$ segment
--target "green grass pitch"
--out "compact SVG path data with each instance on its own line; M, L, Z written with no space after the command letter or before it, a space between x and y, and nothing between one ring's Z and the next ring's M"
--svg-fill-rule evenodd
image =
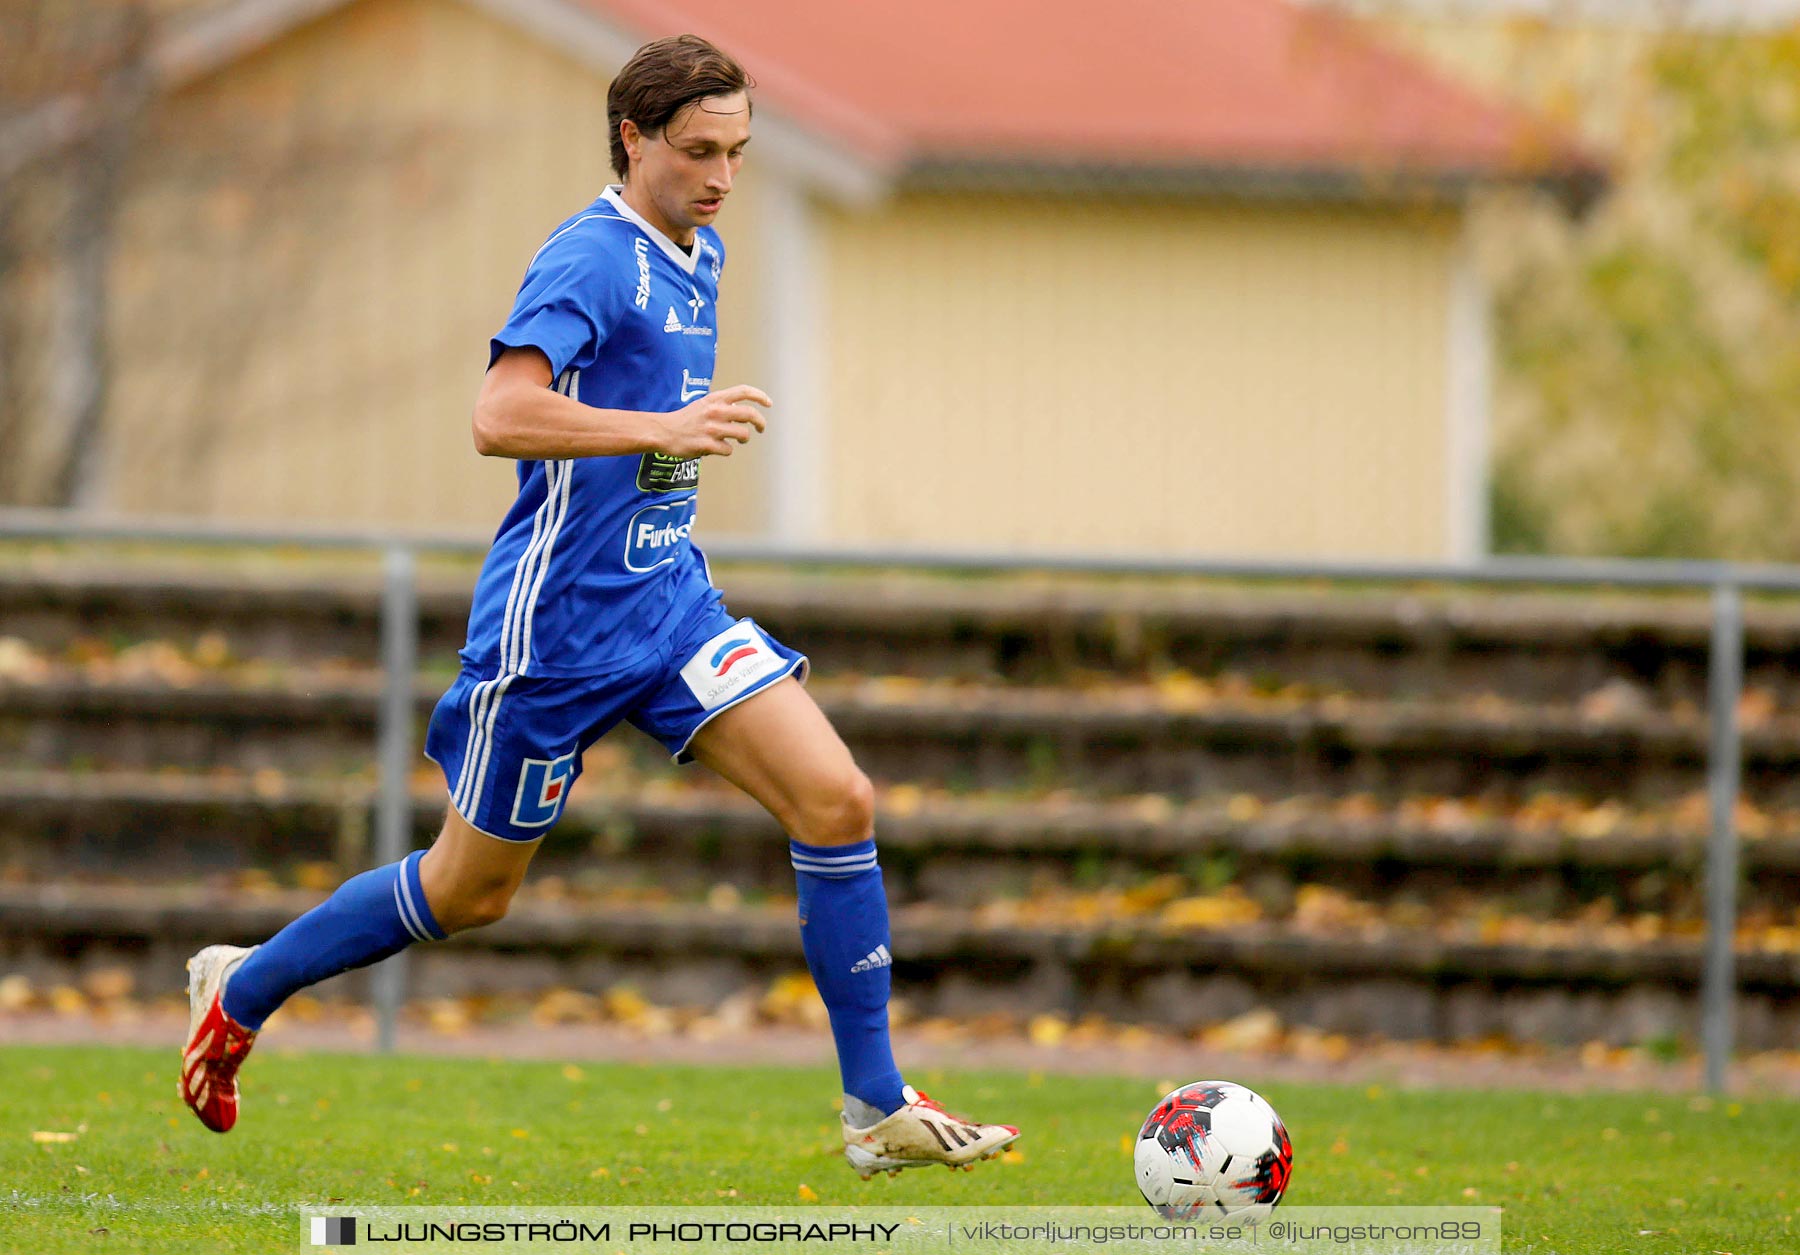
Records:
M823 1204L1137 1205L1128 1145L1164 1079L973 1072L912 1077L950 1107L1022 1125L1019 1160L981 1164L972 1174L923 1169L862 1183L839 1159L832 1072L816 1069L644 1067L487 1059L311 1054L264 1047L243 1074L245 1116L227 1137L205 1131L176 1097L174 1049L20 1046L1 1050L0 1251L259 1252L294 1248L301 1231L296 1204L791 1205L812 1194ZM1509 1252L1771 1252L1800 1250L1800 1103L1745 1097L1714 1102L1689 1095L1428 1091L1284 1083L1234 1076L1265 1094L1287 1120L1297 1152L1288 1204L1501 1205Z

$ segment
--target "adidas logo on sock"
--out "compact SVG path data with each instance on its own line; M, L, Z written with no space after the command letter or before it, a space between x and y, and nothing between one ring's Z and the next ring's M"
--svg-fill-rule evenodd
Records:
M852 974L863 972L886 966L892 966L892 957L886 946L882 944L852 966L850 970Z

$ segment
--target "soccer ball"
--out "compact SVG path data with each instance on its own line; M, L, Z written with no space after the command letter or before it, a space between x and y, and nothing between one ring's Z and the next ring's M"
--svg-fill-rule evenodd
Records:
M1223 1081L1201 1081L1182 1086L1161 1099L1143 1124L1135 1149L1135 1176L1145 1200L1166 1219L1229 1218L1235 1223L1254 1223L1266 1217L1284 1193L1291 1175L1292 1145L1283 1123L1268 1101L1244 1086Z

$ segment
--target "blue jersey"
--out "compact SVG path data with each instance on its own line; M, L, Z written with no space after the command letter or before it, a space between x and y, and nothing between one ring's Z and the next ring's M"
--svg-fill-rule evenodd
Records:
M689 536L695 519L699 461L648 454L517 463L519 493L498 532L478 580L463 659L525 676L600 675L628 665L657 647L659 630L717 592ZM616 185L560 226L531 260L509 320L492 339L489 366L505 347L535 346L548 357L555 388L593 407L645 412L673 412L710 391L716 345L716 300L724 250L715 230L701 227L690 255L626 206Z

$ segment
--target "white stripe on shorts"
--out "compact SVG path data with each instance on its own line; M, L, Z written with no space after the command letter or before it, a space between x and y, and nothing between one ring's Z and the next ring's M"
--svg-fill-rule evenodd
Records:
M496 677L482 732L479 760L465 806L462 810L464 817L472 824L478 823L478 812L485 786L485 782L493 744L493 732L501 702L507 689L516 677L513 673L506 673Z
M465 811L467 796L473 785L473 766L478 760L484 732L490 694L497 681L497 679L477 682L471 691L469 702L469 732L462 764L452 800L459 811Z

